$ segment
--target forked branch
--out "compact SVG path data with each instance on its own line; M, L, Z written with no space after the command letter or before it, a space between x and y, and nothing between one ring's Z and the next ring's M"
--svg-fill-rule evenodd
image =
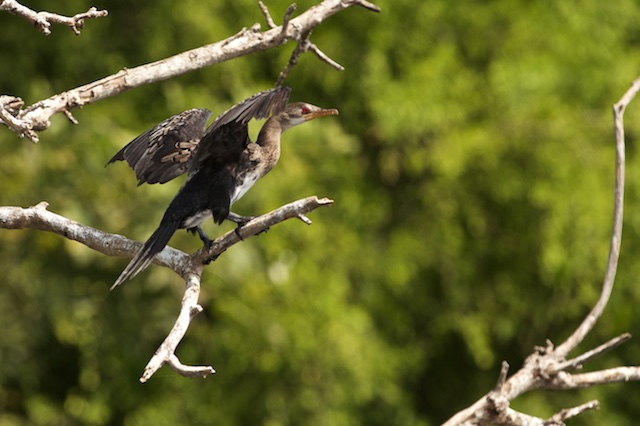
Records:
M68 26L76 35L80 35L80 30L84 28L85 19L104 17L108 15L108 10L98 10L93 6L86 12L77 14L73 16L69 17L45 11L37 12L21 4L15 0L0 0L0 9L18 16L21 16L29 21L45 35L52 33L50 28L52 23L62 24Z
M192 377L204 377L215 372L211 366L190 366L182 364L175 355L175 350L186 333L192 318L204 309L198 303L200 292L200 281L204 266L214 260L227 249L241 240L235 231L230 231L214 240L209 250L202 249L191 255L167 246L154 258L154 262L172 269L184 279L186 284L180 312L174 326L147 365L140 380L143 384L160 368L166 364L182 375ZM111 256L132 258L141 247L141 243L132 241L120 235L110 234L82 224L47 210L48 203L42 202L30 208L14 207L0 207L0 228L11 229L34 229L52 232L71 240L77 241L96 251ZM273 211L255 218L238 230L243 240L260 233L285 220L302 216L320 207L332 205L333 201L327 198L320 198L313 196L287 204Z
M272 48L293 40L300 40L301 34L308 34L326 19L342 10L354 6L362 6L369 10L380 11L375 5L363 0L325 0L295 18L287 19L283 25L261 32L259 23L224 40L194 49L148 64L124 70L99 80L53 96L24 108L15 108L22 102L18 97L6 95L0 97L0 120L21 137L25 136L33 142L39 142L38 132L45 130L50 126L50 118L57 113L64 113L72 122L76 121L71 114L72 110L108 97L114 96L132 88L161 81L222 62Z
M609 256L600 296L594 307L578 327L563 343L556 347L548 341L546 346L537 348L526 360L522 368L510 377L506 378L506 363L504 363L496 389L482 397L471 406L459 412L446 422L445 426L502 424L517 425L564 425L564 421L585 411L599 408L598 401L592 401L573 408L562 410L547 420L517 412L509 407L509 403L518 396L535 389L555 389L559 390L576 389L617 382L640 381L640 367L620 367L578 374L572 374L566 371L582 367L585 363L630 339L630 335L626 333L567 361L568 354L578 346L593 328L601 316L608 302L614 285L619 256L622 233L625 167L625 144L623 116L626 108L640 90L640 77L613 107L616 149L616 165L615 172L613 222Z

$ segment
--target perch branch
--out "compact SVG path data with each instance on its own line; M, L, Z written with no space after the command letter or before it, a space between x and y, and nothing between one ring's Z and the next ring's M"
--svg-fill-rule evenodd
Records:
M197 264L206 264L214 260L228 248L240 241L268 230L272 226L288 219L297 218L306 214L320 207L332 205L333 200L326 198L320 198L312 196L285 205L269 213L257 217L248 222L237 230L230 231L213 241L209 250L203 248L192 255L192 261Z
M71 240L79 242L92 249L108 256L127 257L133 257L137 251L141 248L142 244L128 239L120 235L107 233L102 231L82 224L47 210L48 203L43 201L35 206L26 208L9 206L0 207L0 228L9 229L31 229L51 232ZM184 253L167 246L155 259L156 263L178 270L180 265L188 260L188 256Z
M21 4L15 0L2 0L0 3L0 9L18 16L20 16L28 20L44 34L48 36L51 32L50 28L52 23L62 24L70 27L76 35L80 35L80 30L84 28L85 19L104 17L108 15L108 10L98 10L93 6L86 12L77 14L71 17L68 17L44 11L37 12Z
M281 222L310 212L322 206L328 206L332 204L333 200L312 196L287 204L269 213L256 217L241 227L239 231L229 231L213 241L209 250L204 248L191 255L188 263L188 267L181 271L175 271L181 274L186 282L186 287L182 302L181 311L171 331L147 365L140 380L144 384L162 365L169 364L177 373L190 377L205 377L216 372L211 366L200 366L194 367L181 364L175 354L175 350L185 334L192 318L203 309L198 303L200 291L200 280L203 267L218 257L231 246L242 240L258 234Z
M370 10L380 11L376 6L361 0L325 0L298 16L289 20L287 24L261 32L258 24L249 29L244 29L235 35L221 41L194 49L151 63L133 68L121 70L117 73L94 82L63 92L19 110L8 108L0 101L0 108L5 108L0 119L21 137L25 136L33 142L39 142L38 132L45 130L50 126L50 118L58 113L70 114L71 110L116 95L133 88L161 81L199 69L239 57L278 46L292 40L298 40L301 34L306 34L329 17L347 8L354 6L363 6ZM5 118L8 112L14 118ZM18 98L6 96L14 100Z
M188 366L181 363L175 355L175 350L186 333L192 318L203 310L198 303L201 277L204 266L209 263L233 245L244 239L260 233L285 220L302 216L320 207L332 205L332 200L313 196L287 204L273 211L257 217L246 224L239 230L240 236L234 231L229 231L213 241L210 250L202 249L190 256L183 252L168 246L153 259L155 263L168 267L178 273L186 282L185 292L182 300L180 312L173 327L145 368L140 381L144 383L161 367L167 364L180 374L191 377L205 377L216 372L211 366ZM11 229L32 229L52 232L71 240L77 241L96 251L111 256L132 258L141 247L142 243L130 240L120 235L110 234L82 224L47 210L48 203L42 202L35 206L27 208L9 206L0 208L0 228Z
M586 362L621 344L631 338L627 332L605 343L570 360L565 357L578 345L593 328L605 309L612 291L616 274L622 234L625 164L625 149L623 116L626 108L640 90L640 78L638 78L613 108L616 149L616 158L612 236L606 270L600 296L594 307L574 332L562 344L555 348L549 340L545 347L539 347L526 359L522 368L504 381L506 367L504 363L495 389L481 398L469 407L457 413L444 424L445 426L502 424L519 425L564 425L564 420L599 407L598 401L592 401L574 408L563 410L545 421L512 410L508 403L522 394L535 389L555 389L559 390L576 389L610 383L632 381L640 381L640 367L620 367L578 374L569 374L566 370L580 367Z

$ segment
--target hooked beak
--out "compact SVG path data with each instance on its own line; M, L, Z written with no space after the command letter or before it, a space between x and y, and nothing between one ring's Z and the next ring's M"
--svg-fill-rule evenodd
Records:
M329 115L339 115L339 111L336 109L320 109L316 111L314 111L304 115L303 117L305 121L309 121L316 118Z

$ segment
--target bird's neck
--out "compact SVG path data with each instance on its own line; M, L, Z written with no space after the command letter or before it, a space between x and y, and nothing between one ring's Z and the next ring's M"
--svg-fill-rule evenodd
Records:
M284 130L279 120L275 117L270 117L265 123L261 129L258 136L256 143L268 150L271 149L279 149L280 143L280 138Z
M265 169L264 173L266 174L278 161L280 156L280 138L284 130L280 122L275 116L267 120L261 129L256 142L260 147L260 162L262 162Z

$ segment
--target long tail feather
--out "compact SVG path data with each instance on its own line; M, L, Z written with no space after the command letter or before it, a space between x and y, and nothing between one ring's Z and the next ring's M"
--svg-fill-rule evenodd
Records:
M115 282L111 288L111 291L121 284L126 280L133 277L148 267L156 254L163 250L179 226L179 222L165 222L163 221L157 229L146 242L142 248L130 262Z

